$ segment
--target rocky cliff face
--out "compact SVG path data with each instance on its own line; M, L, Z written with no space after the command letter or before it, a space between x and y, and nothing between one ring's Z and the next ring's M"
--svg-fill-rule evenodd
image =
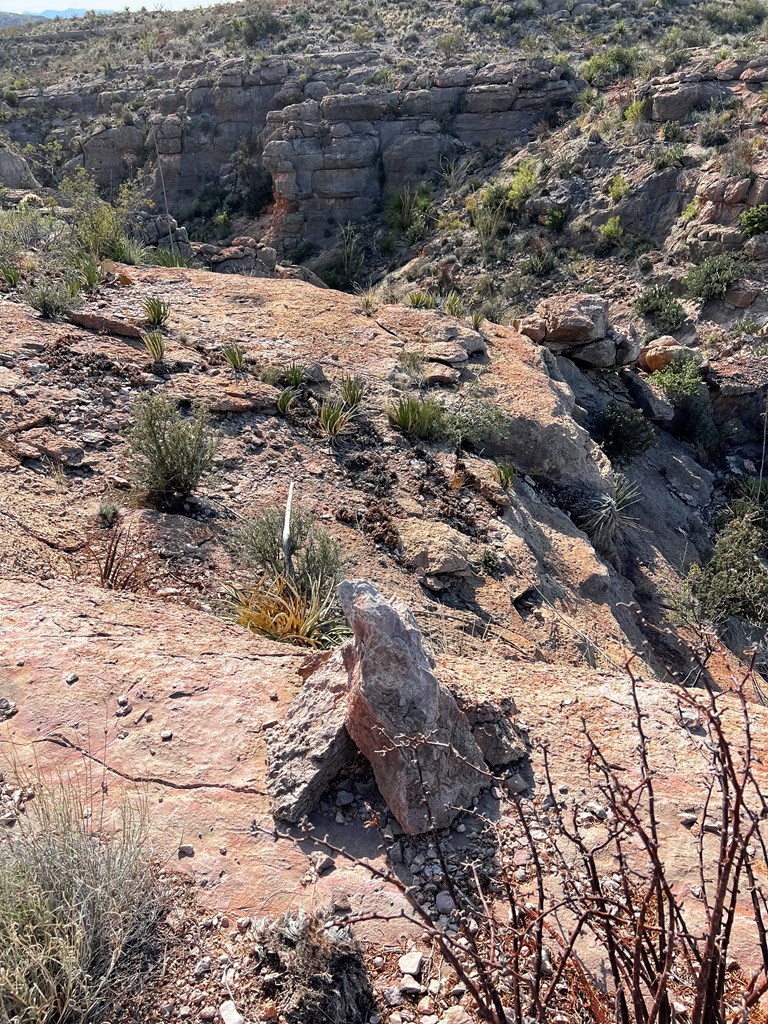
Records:
M321 243L342 223L363 220L379 209L385 196L433 172L460 152L502 138L509 142L519 141L548 110L573 104L575 84L565 67L543 58L506 64L448 67L398 77L387 90L374 84L383 66L380 52L362 51L313 55L302 65L272 57L253 69L242 58L214 66L207 63L163 68L168 83L147 93L129 79L122 89L93 91L55 87L23 99L31 112L48 119L51 109L73 115L59 125L47 125L73 155L72 162L83 166L104 186L113 186L143 163L154 168L156 197L174 212L190 206L203 188L231 186L234 177L233 156L241 145L272 177L275 204L269 236L287 250L309 240ZM133 104L146 96L146 107L128 124L91 128L93 118L108 114L116 104ZM20 122L14 131L21 136L28 128Z

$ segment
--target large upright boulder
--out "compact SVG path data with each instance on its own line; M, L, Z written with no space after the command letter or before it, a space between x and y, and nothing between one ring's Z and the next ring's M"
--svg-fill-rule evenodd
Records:
M39 185L31 171L27 162L23 157L0 145L0 185L12 189L37 188Z
M413 615L401 602L385 599L374 585L365 580L349 580L339 586L339 597L354 634L354 644L346 651L350 680L346 727L353 740L372 765L379 789L403 829L410 834L420 834L430 826L430 811L437 827L447 827L461 810L470 807L489 777L485 762L467 719L450 693L439 684Z

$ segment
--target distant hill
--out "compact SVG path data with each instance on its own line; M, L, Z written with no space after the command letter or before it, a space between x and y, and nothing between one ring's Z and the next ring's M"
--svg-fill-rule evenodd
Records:
M66 19L84 16L89 13L100 14L112 14L113 10L103 10L77 9L70 8L62 10L46 10L33 17L50 19L59 18Z
M6 12L0 12L0 29L8 28L18 26L33 21L41 20L43 15L31 14L22 14Z

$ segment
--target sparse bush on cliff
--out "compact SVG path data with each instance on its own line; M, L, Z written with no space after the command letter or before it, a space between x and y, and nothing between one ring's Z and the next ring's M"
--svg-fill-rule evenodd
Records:
M638 64L640 57L639 47L627 47L620 45L615 45L600 51L588 59L581 67L581 76L591 85L602 87L610 84L618 79L631 73Z
M652 321L667 330L674 331L682 325L686 318L686 314L682 305L674 296L668 286L661 284L655 284L644 290L635 303L635 308L640 315Z
M695 398L699 393L702 380L698 362L694 357L688 354L680 354L673 358L669 366L650 375L650 381L662 390L665 395L672 403L676 405L687 399Z
M390 228L403 236L410 243L420 240L424 236L434 220L434 207L429 186L423 182L414 189L407 183L402 191L390 197L387 206L386 215Z
M739 218L739 226L746 239L768 231L768 203L764 203L750 208L742 212Z
M620 473L615 473L614 478L614 487L613 494L599 495L582 503L577 510L577 520L579 525L590 538L597 549L604 553L609 553L620 538L631 530L640 528L639 521L630 511L641 499L639 488Z
M275 8L272 0L249 0L246 14L232 18L231 27L236 38L242 39L246 46L254 47L267 38L276 34L281 30L282 24L275 12Z
M641 411L622 403L612 402L599 417L597 425L597 434L604 450L612 461L618 463L628 463L639 457L658 443L653 426L645 417Z
M116 832L110 835L106 821L100 821L98 809L89 804L70 780L54 793L37 784L35 798L27 803L27 813L0 837L0 1023L73 1024L107 1018L118 987L123 993L130 988L130 978L142 973L141 953L147 951L160 908L153 873L145 854L146 829L141 813L125 809Z
M200 482L212 471L215 457L220 445L220 437L210 424L210 415L205 405L198 406L191 417L182 417L174 400L162 394L143 394L136 404L134 422L128 438L132 454L132 471L135 486L146 494L148 500L162 511L175 508L194 492Z
M685 278L685 284L691 296L705 299L722 298L732 285L742 276L743 270L742 264L738 259L727 254L723 253L706 257L698 266L691 268Z

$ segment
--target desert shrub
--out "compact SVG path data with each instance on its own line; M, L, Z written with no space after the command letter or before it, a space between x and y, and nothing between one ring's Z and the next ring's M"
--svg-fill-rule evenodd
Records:
M99 196L96 184L84 169L80 168L60 185L58 192L59 200L67 210L67 217L74 247L97 258L106 256L123 261L121 256L138 252L130 246L136 244L130 240L138 228L140 213L150 207L148 178L141 174L121 185L113 203L108 203Z
M620 78L631 73L635 69L640 57L640 50L636 47L625 47L621 45L616 45L607 48L589 58L581 67L581 75L589 84L599 87L608 85Z
M194 492L201 480L211 472L220 443L220 437L210 424L210 414L204 405L197 406L192 417L183 418L174 400L162 394L144 394L137 402L133 427L128 436L132 457L133 478L135 486L146 493L148 500L158 508L164 510L175 508Z
M686 314L682 305L674 296L668 286L661 284L655 284L643 291L636 301L635 307L639 315L652 320L666 330L674 331L682 325L686 318Z
M475 450L482 450L487 444L496 442L503 436L508 428L508 420L506 414L493 400L481 397L477 386L472 386L463 401L446 415L443 431L445 439L459 446L467 446Z
M431 226L434 218L434 206L429 187L426 183L422 183L414 190L407 184L401 192L390 197L387 206L386 214L389 227L405 237L408 242L412 243L422 238Z
M509 209L516 212L520 211L535 193L538 187L539 162L534 158L530 157L524 159L517 167L507 190L506 199Z
M343 564L339 546L331 534L317 523L315 517L300 510L291 515L289 543L292 554L290 574L302 592L311 594L313 586L319 584L323 592L333 591L341 578ZM289 575L283 546L284 510L274 505L253 517L246 519L231 532L229 543L238 563L247 569L254 569L273 579Z
M444 309L447 314L454 317L459 318L463 317L464 313L464 304L461 295L453 289L446 298L444 304Z
M131 975L141 974L140 952L148 946L159 908L154 876L146 856L144 821L139 812L124 811L117 833L108 837L106 826L83 800L77 786L70 781L54 793L38 785L36 795L13 829L0 836L0 1020L6 1024L75 1024L107 1017L118 987L126 992Z
M651 157L655 170L662 170L667 168L680 166L684 157L686 148L684 143L680 142L675 142L670 145L655 147L651 152Z
M374 1013L375 1004L362 953L348 929L335 922L332 914L319 912L309 915L300 910L288 912L276 920L255 922L250 934L256 970L256 980L266 1001L275 1002L281 1019L288 1024L304 1024L308 1021L344 1022L365 1021Z
M714 2L705 3L701 9L701 16L714 30L721 33L744 32L759 25L765 20L768 10L762 0L736 0L728 5Z
M436 42L436 48L444 59L449 60L454 57L462 51L466 44L466 38L464 33L458 31L454 31L443 35L438 38Z
M695 398L699 394L701 386L701 373L697 359L689 354L685 353L675 356L666 368L655 372L650 375L649 380L658 387L673 404L677 405L688 399Z
M626 196L631 188L628 180L624 174L616 174L610 182L608 189L608 194L613 202L618 202Z
M15 261L11 260L5 261L0 258L0 279L11 288L17 288L21 280L21 268Z
M436 440L444 435L446 423L446 412L443 405L435 399L416 396L401 396L387 410L387 414L391 423L396 426L404 432L425 440Z
M170 316L170 304L158 296L150 296L142 301L142 307L147 323L151 326L159 327L166 324Z
M739 218L739 226L746 239L768 231L768 204L760 204L742 212Z
M294 407L302 393L300 389L289 387L285 387L280 393L276 401L276 405L278 412L282 415L287 415Z
M706 299L721 298L728 290L742 275L742 266L739 260L727 254L716 254L705 258L698 266L691 268L685 278L685 283L689 293L695 297Z
M578 524L591 539L596 548L605 552L611 551L618 540L629 531L639 527L639 521L629 512L640 500L640 489L619 472L614 477L614 487L613 494L600 494L581 503L577 510L576 516Z
M637 125L646 120L647 116L647 104L645 100L637 99L630 103L624 112L624 118L630 125Z
M653 426L645 417L641 411L624 404L612 402L599 417L597 425L597 434L604 450L611 460L618 463L629 463L657 444L657 440Z
M555 207L551 207L542 215L542 221L545 226L556 232L561 232L567 220L567 210Z
M248 11L246 15L233 18L231 22L231 27L235 36L243 41L246 46L254 47L267 38L279 32L282 26L280 21L275 12L273 3L269 0L252 0L248 6Z
M729 142L732 119L729 111L719 110L709 110L701 117L696 126L696 139L699 144L706 147L722 146Z
M602 248L614 248L620 245L624 238L624 231L619 217L615 214L604 224L598 228L599 242Z
M524 272L538 277L547 275L555 268L555 258L551 251L547 250L533 253L522 262L522 268Z
M265 382L274 385L292 389L299 393L305 388L308 377L307 367L295 361L279 366L266 366L261 375Z
M763 627L768 626L768 569L766 565L767 537L752 512L731 521L718 533L711 558L705 566L693 566L686 581L694 600L698 605L704 619L722 627L734 615L752 626Z
M78 305L78 301L71 288L63 281L42 278L35 283L29 285L23 289L21 294L23 299L38 312L43 319L57 320L69 313Z

